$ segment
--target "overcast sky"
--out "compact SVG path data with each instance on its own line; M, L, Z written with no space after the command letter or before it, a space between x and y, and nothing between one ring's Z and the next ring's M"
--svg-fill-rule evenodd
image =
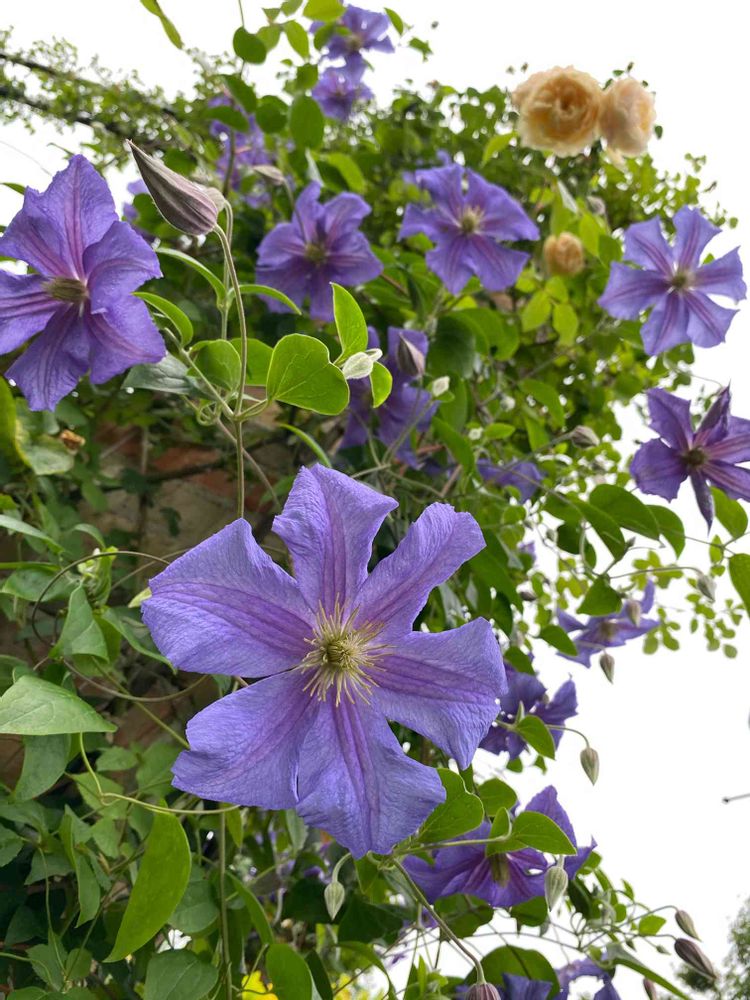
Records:
M580 724L602 756L600 783L592 789L578 766L579 741L568 734L550 774L582 840L593 833L611 877L631 880L643 900L656 907L671 902L691 912L714 961L725 955L728 922L750 890L750 799L725 807L720 797L750 791L748 710L750 705L747 632L742 635L739 658L730 662L686 637L681 652L644 657L636 647L616 652L616 685L610 686L597 668L591 671L542 651L537 660L545 680L553 689L571 673L579 684ZM436 55L425 65L412 49L378 58L368 83L383 98L408 76L421 85L434 78L458 87L486 87L506 80L506 67L528 63L531 71L570 63L604 81L613 69L635 62L634 73L656 91L658 118L665 136L651 148L659 166L685 170L684 153L708 154L705 177L719 182L716 196L741 227L716 241L715 253L750 241L750 195L747 182L747 35L738 29L736 0L711 0L709 22L705 3L644 0L615 5L589 0L539 0L533 5L482 0L392 0L392 5L431 42ZM146 83L161 83L168 93L191 87L191 61L166 41L157 22L134 0L34 0L3 5L6 16L12 11L16 44L23 47L42 34L70 38L86 59L96 54L109 69L136 67ZM228 49L238 21L237 0L161 0L187 44L213 53ZM59 140L49 127L32 137L19 127L0 130L0 180L43 186L63 161L62 153L47 144ZM736 414L750 418L750 305L734 320L726 346L697 352L696 375L732 383ZM674 506L695 533L703 534L690 494L684 491ZM18 195L0 187L0 220L6 223L19 206ZM261 5L247 1L244 6L249 29L262 24ZM642 996L636 979L622 991L624 1000ZM270 70L262 66L256 78L271 88ZM544 781L525 777L530 795ZM691 559L708 559L702 547L697 547ZM120 191L128 177L115 181Z

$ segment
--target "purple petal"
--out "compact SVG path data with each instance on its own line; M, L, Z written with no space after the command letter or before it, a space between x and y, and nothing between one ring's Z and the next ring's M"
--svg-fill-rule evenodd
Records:
M700 267L695 271L693 285L704 293L722 295L737 301L744 299L746 295L746 285L743 279L743 270L738 249L734 249L725 255L711 262Z
M699 210L688 206L684 206L674 215L674 223L676 234L674 249L674 255L679 267L686 271L693 271L698 267L703 249L721 230L706 219Z
M570 840L575 847L576 841L574 830L567 814L558 801L557 792L553 786L547 786L533 797L526 805L525 810L542 813L558 825Z
M302 680L292 672L264 679L214 702L191 719L186 729L191 749L179 755L173 769L175 786L202 798L270 809L287 809L296 804L300 752L305 733L313 724L321 703L302 691Z
M729 327L738 310L721 306L714 302L701 291L690 291L683 294L688 310L687 337L698 346L706 348L713 347L724 341Z
M278 673L299 664L310 649L305 640L312 634L313 617L304 602L295 581L273 562L253 538L251 527L245 520L238 519L179 558L149 582L153 595L143 603L143 617L159 649L180 669L252 677Z
M131 226L124 222L115 222L100 241L88 247L84 254L84 267L87 275L91 309L97 313L112 304L113 299L122 297L135 290L147 280L162 276L156 253Z
M730 416L726 436L723 440L712 443L710 450L710 458L733 464L740 462L750 461L750 420Z
M484 288L490 291L501 291L514 285L529 258L529 254L502 246L487 237L475 234L467 239L467 254Z
M538 490L539 484L544 480L544 473L532 462L519 461L507 466L498 466L488 460L480 459L477 463L477 469L483 479L502 487L513 487L519 491L522 503L528 502Z
M723 440L727 435L729 428L731 393L729 387L724 387L717 395L700 423L696 432L694 442L696 446L700 446L710 450L714 443Z
M321 216L322 224L327 236L327 241L329 245L357 229L365 217L370 214L371 208L362 198L355 194L346 192L338 195L322 206Z
M458 163L443 167L424 169L415 171L416 182L419 186L428 192L436 203L441 203L455 220L460 219L464 204L464 197L462 187L464 170Z
M636 453L630 467L631 474L641 492L660 496L668 500L674 499L678 494L681 483L687 478L688 472L687 466L678 453L659 440L652 440L642 445Z
M690 448L693 440L693 432L690 414L690 402L660 388L654 388L647 392L651 428L658 433L667 444L678 451L683 452Z
M302 468L298 473L282 514L275 518L273 528L286 544L291 554L296 579L309 608L316 614L321 607L330 615L337 606L350 610L367 576L367 567L374 539L386 515L398 506L396 501L336 471L317 465L310 469Z
M734 499L750 500L750 469L731 464L729 462L712 460L705 465L702 470L708 480L720 488L730 497Z
M507 687L499 645L489 623L483 619L477 619L456 629L440 633L413 632L400 640L394 652L387 652L378 662L375 677L378 686L373 690L373 705L389 719L400 723L428 738L456 760L461 769L468 767L482 738L499 712L497 700Z
M317 224L321 209L318 203L322 187L316 182L311 182L305 187L296 200L292 216L292 224L298 231L300 238L304 244L315 242L318 235L318 229Z
M518 201L512 197L504 188L489 182L473 170L466 170L468 181L466 197L467 203L482 210L481 233L499 240L539 239L539 228L528 216Z
M647 221L631 225L625 232L625 258L649 270L656 271L663 277L671 280L674 269L674 258L672 250L665 240L659 219L654 218Z
M611 265L609 280L604 292L597 303L612 316L619 319L635 319L641 313L656 303L667 294L668 284L662 276L651 271L638 270L613 261Z
M688 294L694 295L699 293L678 293L672 292L659 301L641 330L642 339L645 351L652 356L659 354L690 339L689 327L692 321L687 302Z
M358 601L360 622L383 623L386 634L403 639L403 633L409 630L433 588L447 579L467 560L484 548L485 542L476 520L469 513L458 513L449 504L434 503L428 507L412 525L396 550L377 564L360 591Z
M705 477L705 467L700 471L695 471L690 474L690 478L691 482L698 506L700 512L710 529L715 513L713 500L708 483Z
M99 385L136 364L158 363L165 356L166 350L162 337L155 325L144 302L132 297L126 297L110 303L104 311L97 313L86 312L85 317L85 327L91 342L91 382Z
M43 289L45 278L39 275L19 275L10 273L0 269L0 353L7 353L14 350L45 327L55 312L64 308L64 304L51 298Z
M571 679L562 684L550 702L540 704L536 709L535 713L547 726L560 726L565 724L567 720L577 715L577 696L575 684ZM558 746L564 732L558 729L552 729L551 733L556 745Z
M289 265L290 259L297 258L304 259L305 249L305 244L300 235L298 227L291 223L280 223L264 237L258 247L258 269L282 268Z
M377 277L382 273L383 265L372 251L365 236L358 231L342 235L329 249L324 269L327 281L334 281L349 286L363 284Z
M313 268L307 280L307 290L309 294L309 312L311 317L326 322L331 322L334 318L331 280L337 280L340 284L343 279L339 274L331 275L329 269L321 268Z
M403 220L399 232L398 240L423 233L435 242L446 237L451 237L458 234L460 230L455 220L444 213L431 209L426 209L410 203L405 210Z
M445 792L436 771L406 756L381 713L362 702L354 705L344 700L336 707L331 699L320 703L316 717L303 742L300 756L298 812L307 823L324 829L357 858L370 851L387 854L397 842L415 832L432 810L445 799Z
M56 310L44 330L9 368L6 375L17 383L27 400L31 410L54 409L58 402L73 389L79 380L87 371L89 364L90 343L77 308L69 307Z
M469 239L463 235L456 235L440 241L435 248L427 252L425 259L429 268L440 277L447 289L454 295L460 293L474 272L470 264L469 247Z

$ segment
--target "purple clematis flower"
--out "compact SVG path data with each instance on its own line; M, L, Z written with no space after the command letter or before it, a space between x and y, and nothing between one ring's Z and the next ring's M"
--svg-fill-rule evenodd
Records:
M137 226L138 212L132 200L122 205L122 214L124 218L139 235L149 241L154 238L150 234L146 233ZM130 182L127 186L127 192L134 198L142 194L148 194L148 189L144 181L140 178Z
M465 893L479 897L494 907L512 907L544 894L544 873L550 865L544 855L532 848L525 848L504 854L486 855L484 843L468 844L437 849L432 864L422 858L408 857L403 864L430 902L455 893ZM575 835L569 818L558 802L556 789L548 786L532 798L525 809L545 814L556 823L576 846ZM565 871L570 879L574 878L595 847L593 843L588 847L577 848L577 853L566 858L564 862ZM476 829L456 840L480 840L489 837L491 824L487 820Z
M414 831L445 795L436 771L405 755L386 720L394 720L432 740L466 768L494 716L506 683L499 647L490 624L482 618L440 635L411 630L431 590L483 547L482 533L473 517L440 503L427 507L395 551L367 573L373 539L385 517L397 502L335 471L317 466L299 471L283 513L273 524L292 556L295 579L276 566L254 540L249 523L239 519L182 556L150 582L153 596L144 603L144 617L160 650L182 669L263 679L215 702L189 721L187 733L191 749L181 754L174 766L174 785L209 799L276 809L294 808L308 824L324 828L358 858L368 851L386 852Z
M478 459L477 464L477 470L484 480L500 487L512 486L519 491L521 502L526 503L534 496L544 478L544 473L533 462L519 461L503 466L499 466L486 459Z
M360 223L371 209L359 196L349 193L339 194L323 205L319 204L320 185L314 181L304 189L296 201L292 221L280 224L264 237L258 248L257 280L280 290L300 306L307 295L310 300L310 316L329 322L333 317L331 281L351 286L371 281L381 273L383 266L371 251L366 238L359 230ZM271 299L268 306L275 311L285 310L283 305Z
M719 488L732 498L750 500L750 470L737 463L750 461L750 420L732 416L730 412L731 397L729 387L721 390L695 431L691 425L690 402L658 388L647 391L651 421L649 426L661 436L640 446L631 464L630 470L640 490L670 500L675 498L683 481L690 478L700 511L710 528L714 514L714 504L709 484Z
M545 981L533 980L523 977L506 973L503 977L503 985L500 992L501 1000L546 1000L552 987L550 983Z
M623 646L630 640L645 635L660 624L658 620L641 617L636 625L627 608L623 607L617 614L610 615L592 616L584 623L566 612L558 610L558 622L567 633L579 633L571 636L578 650L577 656L573 656L563 653L557 654L590 668L592 656L607 649ZM646 586L640 604L640 611L648 613L653 606L655 589L653 582L649 581Z
M394 52L394 46L388 35L391 23L387 14L367 10L353 5L348 5L338 24L346 30L332 35L329 40L326 49L329 59L344 59L346 67L364 68L363 51L377 51L389 53ZM316 31L321 22L315 22L312 27Z
M561 989L555 1000L568 1000L570 984L581 978L589 977L601 979L604 985L596 994L593 1000L620 1000L619 995L613 987L610 974L591 959L585 958L570 963L557 971L557 976Z
M577 714L577 699L575 686L572 680L565 681L550 701L545 687L536 676L519 672L506 662L505 667L509 688L500 701L500 720L513 723L522 705L525 715L533 714L548 725L560 726ZM507 751L510 760L517 759L526 746L526 742L521 736L494 724L479 746L495 754ZM551 729L551 735L557 747L564 733L558 729Z
M721 231L703 217L698 210L684 206L674 216L676 238L673 247L666 243L658 218L631 225L625 232L625 258L640 266L638 270L616 262L611 265L609 282L598 302L611 316L621 319L635 319L648 308L654 307L641 332L647 354L656 355L686 341L705 348L722 343L736 311L715 303L709 296L718 295L737 301L745 298L746 288L737 248L708 264L700 265L702 250Z
M351 116L355 103L371 100L374 96L370 88L360 81L365 66L351 68L346 67L330 67L324 71L311 93L326 115L343 122Z
M414 385L415 377L405 372L399 364L399 348L401 341L408 342L424 359L428 350L428 340L424 332L388 327L388 351L383 362L392 374L393 381L390 396L377 410L373 410L369 378L349 380L350 393L349 416L340 447L362 446L367 441L369 425L374 411L379 419L377 437L388 447L395 446L395 455L411 467L417 467L417 460L411 447L410 434L413 429L423 431L427 429L437 406L429 392ZM376 331L369 327L368 348L378 348L379 340Z
M529 254L502 246L500 240L536 239L539 234L538 228L528 217L520 205L504 188L490 183L472 170L455 165L415 171L416 184L431 195L432 207L424 208L411 204L406 207L399 238L425 233L437 246L426 254L426 263L440 278L451 293L458 294L473 274L478 276L484 288L490 291L502 291L514 284L528 259Z
M39 273L20 275L0 271L0 353L12 352L36 334L40 334L6 372L25 394L31 410L52 409L89 370L92 383L101 384L135 364L159 362L165 355L165 347L144 303L130 294L144 282L161 274L155 253L127 222L120 221L107 183L84 157L76 154L42 193L27 187L22 208L0 238L0 253L26 262Z

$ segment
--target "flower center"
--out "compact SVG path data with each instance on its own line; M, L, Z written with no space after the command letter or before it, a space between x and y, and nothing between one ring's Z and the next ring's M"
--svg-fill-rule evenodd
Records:
M358 697L368 702L372 689L376 682L371 675L377 668L377 660L385 649L385 645L373 643L382 626L367 625L354 627L357 610L345 617L337 600L332 614L328 614L321 608L317 616L313 636L306 641L312 648L296 669L310 675L303 689L324 702L332 690L337 707L344 696L352 705Z
M327 258L327 251L324 245L312 242L305 246L304 254L306 259L318 267L323 264Z
M464 210L460 220L460 224L462 232L467 235L475 232L479 229L483 216L482 210L476 207L467 206Z
M617 637L619 629L619 625L617 621L611 620L606 620L600 624L600 633L604 642L609 642Z
M673 274L670 284L670 288L675 291L679 291L687 289L691 287L693 280L693 276L692 272L685 270L678 269Z
M488 859L493 880L500 886L506 886L510 879L510 866L506 855L501 853L491 855Z
M76 278L58 277L50 280L43 285L43 290L49 295L56 300L69 303L80 304L84 302L88 297L88 291L85 283Z
M706 462L708 457L705 451L699 447L695 447L688 450L683 456L686 465L691 468L697 468L701 466Z

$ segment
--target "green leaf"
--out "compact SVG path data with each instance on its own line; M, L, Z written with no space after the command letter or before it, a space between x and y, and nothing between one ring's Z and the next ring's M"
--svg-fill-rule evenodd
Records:
M351 156L341 152L332 152L325 155L325 161L335 168L343 178L348 186L349 190L360 194L364 192L366 188L366 179L360 168Z
M263 342L251 337L247 343L247 364L246 368L247 374L246 380L249 385L260 386L265 386L273 349ZM229 341L239 354L241 350L241 338L233 338Z
M607 949L608 957L612 958L616 964L626 967L636 972L641 976L648 979L682 1000L690 1000L689 996L662 976L638 960L631 952L627 951L619 943L615 942L609 945Z
M713 488L711 490L714 501L716 517L729 533L731 538L737 538L745 534L748 528L748 515L740 503L736 500L729 498L721 489Z
M539 290L532 296L523 308L521 312L521 323L523 332L530 332L540 327L549 318L551 310L551 303L547 293L543 290Z
M734 587L749 613L750 613L750 555L744 554L735 554L729 558L729 570L730 578Z
M101 630L94 618L83 583L80 583L70 595L67 613L61 634L55 649L61 650L65 656L72 657L77 655L92 656L105 661L109 659L107 645Z
M265 61L267 53L266 47L261 39L257 35L252 34L242 27L239 27L236 31L233 37L233 48L237 56L244 62L254 64L260 64Z
M193 338L193 325L188 316L171 301L160 296L149 292L136 292L135 295L144 301L170 322L177 332L183 346L187 346Z
M547 383L532 379L524 379L519 384L520 390L530 396L547 409L552 424L556 427L562 427L565 421L565 413L561 403L559 389Z
M238 879L230 873L229 877L239 896L243 901L252 923L263 945L271 945L275 939L275 935L261 904L252 892Z
M493 816L501 809L509 809L517 802L517 796L512 787L498 778L491 778L476 789L484 805L487 816Z
M681 520L678 515L668 508L658 505L647 505L658 525L660 533L670 544L678 558L685 546L685 531Z
M543 814L527 810L523 810L515 819L512 829L512 836L522 841L525 845L546 853L553 854L572 855L576 853L576 849L568 837L553 820Z
M119 961L140 948L159 932L181 900L188 883L191 867L191 851L186 835L177 817L171 814L156 813L136 879L112 950L104 961L109 962Z
M533 715L526 715L515 727L518 733L532 748L545 757L555 758L555 743L549 730L541 719Z
M641 918L638 923L638 934L642 936L648 936L657 934L666 923L666 918L654 914L650 914Z
M399 35L402 35L405 29L405 26L403 21L399 14L391 8L385 7L384 10L388 16Z
M123 388L140 388L172 394L191 395L197 392L196 384L188 375L188 368L179 360L168 354L163 360L155 364L136 365L131 368L123 383Z
M571 656L576 656L578 651L575 645L566 632L559 626L551 624L541 629L539 635L541 639L561 652Z
M291 133L297 147L301 149L307 148L314 149L318 148L322 143L325 125L325 118L316 100L308 95L299 95L292 103L289 114L289 125Z
M62 441L46 432L45 414L30 411L24 400L19 400L16 406L15 443L17 453L24 463L29 466L36 475L59 475L69 472L75 464L74 455L67 449Z
M215 387L233 390L237 389L240 381L241 365L241 359L237 349L233 344L225 340L213 340L211 341L202 341L194 345L194 358L196 366L209 383Z
M657 539L660 534L660 529L651 509L634 495L622 487L604 484L595 487L590 496L590 503L601 509L621 527L630 530L635 531L649 538Z
M269 367L266 387L268 398L298 406L328 415L338 414L347 406L349 399L349 390L345 379L339 368L331 363L326 346L314 337L298 334L291 334L281 338L274 348Z
M603 576L597 578L589 589L583 601L577 610L579 614L598 615L605 615L618 612L622 605L622 596L611 587L607 579Z
M381 406L389 396L391 392L393 379L391 372L383 365L376 361L373 367L370 377L370 382L374 409Z
M99 716L93 708L75 694L57 685L30 674L20 677L5 693L0 700L0 734L15 734L27 736L44 736L69 733L94 732L112 732L117 728Z
M250 86L237 74L225 74L223 78L232 96L247 114L253 114L257 105L257 98L254 89ZM247 126L246 122L243 131ZM212 110L216 109L215 105Z
M200 869L196 867L192 872L190 881L180 902L169 919L169 924L185 934L192 935L198 935L205 931L212 925L219 915L220 911L217 905L213 888L205 876L201 875Z
M48 535L31 525L29 525L17 518L6 515L0 514L0 529L4 529L10 533L15 534L21 534L42 542L54 551L58 552L62 550L62 546L54 540Z
M552 320L553 327L559 335L561 343L565 345L571 345L575 342L575 338L579 327L579 320L578 315L573 307L567 302L557 303L553 306Z
M303 11L304 16L312 20L332 21L340 17L345 8L338 0L308 0Z
M293 50L304 59L308 59L310 54L309 36L307 31L297 22L293 21L287 21L283 27L288 41Z
M172 21L166 16L157 0L141 0L141 3L144 8L159 19L161 23L165 33L174 46L181 49L183 45L180 35Z
M170 665L169 660L158 652L151 638L149 630L140 618L129 615L126 609L121 607L108 607L101 612L101 618L110 624L136 652L163 663Z
M25 845L25 840L8 827L0 826L0 869L13 860Z
M539 952L510 945L494 949L482 959L482 966L488 982L502 983L505 973L529 979L539 980L550 983L550 994L555 995L559 990L559 984L555 971L546 957ZM476 977L472 975L468 981L474 982Z
M491 159L506 148L513 139L513 132L495 134L486 144L483 151L481 161L481 166L485 166Z
M30 800L42 794L54 785L63 773L67 764L70 748L70 734L58 734L49 736L25 736L24 741L24 758L21 774L15 786L14 797L16 801Z
M290 310L299 315L302 313L299 307L285 294L277 289L262 284L248 283L244 283L239 285L241 294L246 294L266 296L274 299L286 305ZM230 290L230 298L233 296Z
M189 950L160 951L150 959L146 972L144 992L144 1000L202 1000L214 987L218 978L218 970Z
M16 444L16 410L15 401L10 387L6 380L0 376L0 453L9 463L18 463L19 456Z
M190 267L199 274L210 284L214 291L218 302L224 299L225 293L224 286L220 278L213 273L206 265L187 254L181 251L169 248L159 247L157 253L180 261Z
M577 505L584 514L589 523L616 560L622 559L628 547L617 523L610 515L591 503L583 501L578 501Z
M204 113L205 117L212 121L218 121L229 128L241 133L247 130L248 122L244 114L235 108L228 106L219 105L207 108Z
M363 314L355 298L344 288L336 283L332 283L334 319L342 350L335 363L340 364L350 356L366 351L368 346L368 334L367 325Z
M266 952L265 963L269 981L273 983L273 991L280 1000L313 1000L314 992L314 984L310 968L299 953L287 944L272 943Z
M446 793L446 800L435 809L424 823L418 836L422 843L432 843L452 838L468 832L480 825L484 816L484 808L481 799L467 791L462 778L457 774L445 768L438 768L438 773Z
M266 133L273 134L283 131L287 125L288 113L288 108L284 101L274 95L264 96L259 102L255 114L256 120L260 128Z
M466 472L472 472L475 466L475 456L471 444L464 434L456 431L450 424L435 416L432 421L432 427L436 437L446 445L452 456L456 459Z
M332 464L328 456L321 446L312 438L312 436L303 430L292 425L282 423L278 425L294 434L307 445L326 467L331 468Z

